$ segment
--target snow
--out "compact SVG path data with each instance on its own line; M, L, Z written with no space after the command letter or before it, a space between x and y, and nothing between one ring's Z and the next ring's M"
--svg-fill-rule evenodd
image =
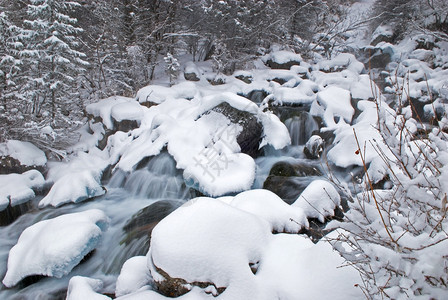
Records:
M344 119L347 123L350 123L354 114L354 110L351 104L351 99L350 92L344 89L334 86L330 86L325 89L317 94L317 103L322 106L325 110L323 117L325 123L328 128L333 128L337 126L335 119L335 117L340 117Z
M294 207L300 208L304 211L305 215L309 218L317 218L320 222L324 223L326 217L334 216L335 208L339 206L341 202L341 199L339 194L335 188L330 182L323 180L315 180L311 182L292 205Z
M108 218L101 210L93 209L82 212L63 215L52 219L41 221L29 227L22 232L17 243L9 252L7 271L2 283L8 287L14 286L22 279L28 276L35 275L53 276L59 278L69 273L82 259L86 255L94 249L100 241L103 231L107 229Z
M264 245L269 241L270 233L270 225L265 221L251 214L232 207L222 202L209 198L197 198L190 201L189 205L184 205L162 220L154 229L152 233L151 247L148 253L148 265L155 281L164 280L156 270L157 266L174 278L182 278L188 282L211 282L217 287L227 287L233 285L244 285L245 281L253 276L248 264L260 261Z
M31 143L15 140L9 140L4 143L0 143L0 157L5 156L9 156L13 158L18 160L22 165L27 166L43 166L46 164L47 160L44 152Z
M49 205L57 207L70 202L77 203L85 200L91 198L105 194L105 191L100 183L100 177L88 170L86 170L64 175L62 178L58 179L52 187L50 191L39 203L39 207L44 207Z
M132 102L127 102L114 105L111 110L111 117L115 120L119 122L120 122L124 120L135 120L140 121L143 116L143 108L138 102L134 101Z
M103 283L101 280L79 276L73 276L70 280L67 292L66 300L83 300L87 299L92 300L109 300L112 298L96 293L103 287Z
M118 96L114 96L99 101L99 102L87 105L86 109L87 113L92 115L95 117L101 117L102 122L106 127L108 129L113 129L113 122L111 116L112 109L115 105L128 102L135 101L131 98L124 97Z
M123 265L119 277L117 278L115 294L117 298L137 291L141 288L147 285L152 281L150 273L146 263L147 259L145 256L135 256L126 261Z
M23 203L35 197L35 190L42 189L45 183L45 180L43 176L39 171L35 170L31 170L20 174L14 174L0 175L0 211L4 210L8 205L15 206Z
M264 219L270 223L273 231L278 232L297 233L304 227L308 227L309 225L303 210L298 207L291 206L284 202L282 199L272 192L264 189L257 189L243 192L234 197L230 204L232 206L255 215Z
M276 51L272 52L264 57L262 58L265 62L269 60L271 60L279 64L283 64L287 63L291 61L301 62L302 60L302 56L301 58L300 54L296 54L292 52L283 50L279 50L281 51Z
M139 103L151 102L157 104L161 103L168 99L174 99L178 98L187 99L191 99L195 97L198 92L195 84L191 82L183 82L178 84L171 87L167 87L158 85L150 85L145 87L141 89L137 92L136 98Z
M176 168L184 170L184 178L188 184L211 196L217 196L249 189L253 182L255 174L255 161L249 156L242 153L236 139L243 128L240 124L233 123L226 117L220 113L210 110L222 103L227 103L238 110L248 112L254 115L263 126L262 146L269 144L278 150L291 143L287 129L278 117L269 112L263 112L256 104L245 98L229 92L224 92L190 100L169 98L164 102L147 110L141 126L130 135L119 141L111 139L108 147L113 148L119 161L116 168L127 172L132 170L143 157L158 155L164 146L177 162Z
M363 71L364 67L362 63L357 60L353 54L346 53L342 53L329 60L325 60L321 61L317 64L317 68L325 71L336 70L339 68L343 68L351 71L355 73L359 74Z

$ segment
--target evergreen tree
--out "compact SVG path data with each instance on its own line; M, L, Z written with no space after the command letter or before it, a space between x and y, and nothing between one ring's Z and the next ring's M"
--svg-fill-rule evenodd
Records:
M65 0L30 0L27 9L28 19L24 21L30 32L22 55L27 58L28 80L26 88L33 102L32 113L37 116L51 117L53 126L59 127L64 125L60 121L73 121L73 114L79 113L82 107L77 90L77 78L85 69L88 64L85 60L85 54L77 50L79 44L77 37L83 30L76 26L77 20L69 15L77 7L81 6L78 2ZM72 119L66 117L72 114Z

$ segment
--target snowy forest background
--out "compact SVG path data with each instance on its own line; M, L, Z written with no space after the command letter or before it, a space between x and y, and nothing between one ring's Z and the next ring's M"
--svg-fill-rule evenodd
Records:
M174 295L184 299L310 299L317 298L358 299L362 295L369 299L443 299L448 289L448 117L448 2L444 0L106 0L78 1L55 0L0 0L0 217L0 275L4 275L0 296L10 297L66 299L165 299Z
M212 60L217 71L230 75L236 69L244 69L255 57L264 54L275 42L306 57L315 51L328 58L340 52L351 48L349 36L355 31L367 27L373 32L379 24L386 22L394 28L392 40L397 41L415 29L446 40L447 28L447 2L442 0L414 1L376 1L372 11L367 15L348 15L348 8L355 0L313 1L285 0L281 1L166 1L162 0L84 1L54 1L50 0L14 1L0 1L1 12L0 17L0 104L0 140L17 139L34 141L44 148L49 147L63 149L70 140L69 136L85 115L84 105L112 95L134 96L137 90L154 80L157 65L165 68L163 58L169 53L175 58L187 54L191 55L193 60Z

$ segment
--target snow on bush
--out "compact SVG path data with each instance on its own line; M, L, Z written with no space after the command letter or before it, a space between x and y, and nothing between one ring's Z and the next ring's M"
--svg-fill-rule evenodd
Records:
M357 156L366 173L363 182L356 187L359 193L351 194L346 186L345 189L352 200L349 204L351 209L346 213L346 221L339 224L347 233L340 235L339 240L349 244L349 249L338 243L334 244L344 256L348 260L358 268L363 279L365 293L373 298L384 297L395 299L444 299L448 291L448 278L447 274L448 258L447 212L448 172L448 135L443 131L443 127L434 127L425 137L416 137L415 122L411 117L411 108L398 105L394 112L382 103L378 106L377 132L375 140L370 140L371 147L364 148L365 143L359 141L361 134L357 132ZM367 169L368 160L365 155L372 155L372 151L380 158L375 161L375 170L382 168L383 176L390 180L390 190L374 190L371 166ZM397 103L405 103L399 98Z
M4 210L8 205L15 206L23 203L35 197L35 190L41 189L45 183L45 180L43 176L39 171L35 170L31 170L20 174L14 174L0 175L0 211Z
M60 278L70 272L82 259L86 255L94 249L99 242L103 232L107 229L108 218L101 210L93 209L82 212L63 215L52 219L41 221L29 227L22 232L16 245L10 250L9 254L6 274L3 280L3 284L8 287L12 287L25 277L33 275L39 275L50 276Z
M9 140L4 143L0 143L0 157L9 156L13 158L18 160L22 165L27 166L42 166L46 164L47 160L44 152L31 143L15 140Z

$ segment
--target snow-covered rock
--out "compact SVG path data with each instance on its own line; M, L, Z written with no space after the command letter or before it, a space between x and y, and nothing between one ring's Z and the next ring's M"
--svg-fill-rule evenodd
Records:
M191 82L183 82L178 84L171 87L167 87L158 85L151 85L144 87L137 92L136 98L139 103L144 104L146 103L159 104L163 102L168 99L175 99L179 98L184 99L192 99L197 95L198 91L195 84Z
M198 198L189 201L160 222L153 230L151 246L147 256L149 268L159 290L166 295L177 296L186 292L199 283L214 289L216 293L233 285L240 286L253 276L250 264L257 265L262 258L263 246L269 241L271 228L269 224L262 219L217 200L208 198Z
M114 96L99 101L95 103L88 105L86 108L87 113L93 116L93 117L97 117L101 118L101 122L104 124L107 129L113 129L112 110L114 106L119 104L126 103L134 101L134 99L125 97L118 96Z
M82 259L86 255L94 249L100 241L103 231L107 229L108 220L107 216L101 210L93 209L82 212L63 215L52 219L41 221L29 227L22 232L17 243L9 252L7 271L2 283L8 287L12 287L25 277L33 275L39 275L50 276L59 278L69 273Z
M325 123L328 128L333 128L338 125L335 120L335 116L341 118L346 121L344 122L350 123L354 114L354 110L351 104L351 97L350 92L344 89L334 86L330 86L325 89L317 94L317 101L324 109L323 118Z
M117 278L115 294L117 298L118 297L133 293L152 282L152 278L146 263L148 259L144 256L136 256L129 259L123 264L119 277Z
M27 166L42 166L46 164L47 160L44 152L31 143L15 140L9 140L4 143L0 143L0 157L9 156L13 158L18 160L22 165Z
M111 298L107 296L97 293L103 286L102 280L85 277L79 276L75 276L70 279L67 294L66 300L87 300L85 299L94 300L110 300Z
M334 216L335 209L341 205L341 199L339 194L335 188L330 182L323 180L313 180L302 193L299 197L292 205L292 206L300 208L304 211L305 215L309 218L317 218L320 222L324 222L326 217Z
M260 217L270 223L273 231L278 232L297 233L304 227L308 227L308 223L304 211L298 207L291 206L287 204L279 197L271 191L262 189L251 190L240 193L234 197L230 204L232 206Z
M35 170L31 170L20 174L16 174L0 175L0 211L4 210L8 205L15 206L23 203L35 197L35 190L41 189L45 185L45 180L43 176L39 171Z
M289 70L290 69L292 65L299 65L303 58L299 55L301 54L296 54L290 51L279 50L281 51L276 51L272 52L264 57L263 56L263 60L270 68L275 69L285 69Z

